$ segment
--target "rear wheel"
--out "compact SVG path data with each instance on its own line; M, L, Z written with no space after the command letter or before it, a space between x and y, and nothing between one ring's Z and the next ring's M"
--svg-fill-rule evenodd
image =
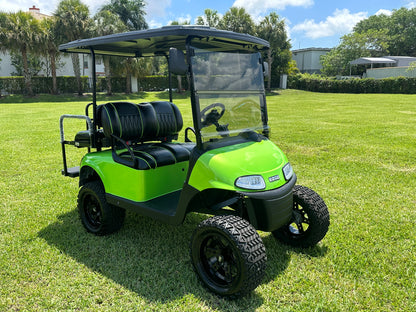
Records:
M87 183L81 187L78 196L78 210L81 221L87 231L97 235L104 235L112 233L120 229L123 224L125 216L125 210L107 203L104 189L100 181L93 181Z
M293 192L293 199L294 203L292 219L290 223L277 230L272 232L276 239L286 244L296 247L310 247L316 245L319 241L323 239L327 232L330 222L328 209L322 198L314 191L306 187L298 185L295 185Z
M267 259L264 245L256 230L245 220L236 216L229 215L227 216L216 216L208 219L200 223L198 227L194 232L191 240L190 249L191 258L194 268L200 279L208 289L217 294L234 298L242 296L254 290L260 283L264 275Z

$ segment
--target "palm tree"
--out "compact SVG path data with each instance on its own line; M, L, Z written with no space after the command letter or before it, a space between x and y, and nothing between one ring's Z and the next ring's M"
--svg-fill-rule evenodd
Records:
M219 16L217 11L216 10L206 9L204 11L204 15L197 18L197 25L206 25L211 27L218 28L218 26L220 22L220 16Z
M280 20L279 16L274 12L272 12L261 21L259 25L257 30L258 36L270 42L270 47L267 55L268 61L268 81L267 90L270 91L271 89L271 84L272 64L275 58L280 56L280 59L287 64L285 65L283 64L279 67L284 68L288 67L288 63L291 59L285 56L290 55L289 51L291 46L286 33L284 20Z
M3 44L1 43L4 43L6 37L5 34L5 28L7 17L8 14L0 11L0 51L2 51L5 49Z
M89 8L79 0L62 0L59 4L57 9L54 15L57 20L57 31L60 35L60 40L65 41L71 41L88 37L91 24L91 20L89 17ZM72 53L71 56L73 65L74 73L77 79L78 95L82 95L81 72L79 61L79 57L77 53Z
M103 8L94 16L94 35L98 36L102 36L122 32L127 30L127 26L120 20L119 16L114 13ZM107 95L112 95L111 73L110 60L110 56L104 55L103 58L104 65L107 84Z
M45 49L45 53L49 59L51 68L52 82L52 94L57 94L58 92L57 88L56 65L57 56L58 54L59 36L56 29L57 21L55 17L50 18L46 18L41 21L42 31L42 42Z
M151 74L153 70L153 66L152 59L144 58L131 58L117 57L111 57L111 62L113 71L115 75L120 76L125 76L128 78L132 76L139 78L143 78ZM126 93L132 93L131 79L126 79Z
M5 49L5 48L3 44L5 41L5 34L4 27L7 16L6 13L2 12L0 12L0 52L4 51ZM0 90L0 98L2 97L1 92L1 87ZM2 60L0 58L0 64Z
M145 2L142 0L111 0L110 4L104 6L101 10L107 10L112 12L118 15L120 19L128 28L128 30L136 30L147 29L148 25L144 17L146 13L144 12Z
M41 31L39 22L31 14L21 11L4 15L0 18L2 26L0 34L1 32L2 49L6 49L21 54L23 62L23 72L26 89L28 95L33 97L33 92L28 63L28 53L38 47L40 41Z
M0 12L0 52L5 51L5 47L4 44L6 36L5 35L5 31L4 26L5 28L5 22L7 18L7 14L3 12ZM0 96L1 98L1 94L0 92ZM1 63L1 58L0 61ZM1 89L0 91L1 93Z
M244 33L253 35L255 31L255 26L253 21L251 17L244 8L232 7L225 14L221 20L218 25L220 29L227 30L240 33Z
M129 30L136 30L147 29L148 25L144 17L146 13L144 12L145 2L142 0L111 0L110 4L104 6L101 10L107 10L113 13L118 15L120 19ZM132 67L136 62L129 58L122 62L125 66L124 72L126 73L126 92L131 94L131 74L135 71L132 71Z

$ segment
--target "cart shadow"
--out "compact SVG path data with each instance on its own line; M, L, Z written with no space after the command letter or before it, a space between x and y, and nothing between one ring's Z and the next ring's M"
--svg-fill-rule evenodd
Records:
M166 225L148 218L128 213L123 228L118 232L111 235L98 237L87 233L81 225L78 217L77 210L58 216L58 221L41 230L38 235L48 243L77 261L152 302L167 303L190 294L198 297L214 309L223 310L229 300L220 298L206 290L198 280L193 270L189 255L189 243L191 235L198 223L205 219L205 215L189 214L181 226ZM269 260L264 283L271 281L284 272L290 261L290 249L278 243L268 235L264 240ZM253 293L232 303L236 310L253 311L263 304L263 299L257 292Z
M298 254L302 254L310 258L317 258L324 257L328 251L328 247L324 245L317 245L313 247L307 248L297 248L286 245L277 241L271 233L267 236L262 238L264 245L265 245L268 259L268 264L266 273L266 277L264 278L263 283L267 283L273 280L287 269L291 258L291 254L297 253Z

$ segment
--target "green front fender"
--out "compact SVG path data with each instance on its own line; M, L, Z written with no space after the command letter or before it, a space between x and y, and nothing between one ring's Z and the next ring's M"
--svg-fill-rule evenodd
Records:
M237 187L234 183L238 177L252 175L261 175L265 182L266 186L264 190L270 190L278 188L286 183L283 175L282 168L288 161L283 152L273 143L269 140L263 140L259 142L248 142L219 148L207 151L199 157L195 164L189 177L188 184L194 188L200 191L208 189L219 189L242 192L247 192L248 190ZM272 176L274 178L269 180Z

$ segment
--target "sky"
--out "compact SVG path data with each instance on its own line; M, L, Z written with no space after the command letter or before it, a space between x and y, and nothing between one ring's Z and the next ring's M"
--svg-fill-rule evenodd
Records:
M194 25L198 16L202 16L207 8L215 10L221 15L225 14L231 7L244 7L256 23L271 12L275 12L285 21L288 33L292 46L292 50L314 47L325 48L331 48L339 45L341 36L351 32L355 24L361 20L377 14L391 14L392 10L403 7L410 8L416 8L416 0L349 0L345 1L333 0L212 0L208 1L198 0L145 0L146 19L150 29L168 25L173 21L189 21ZM20 10L26 11L34 5L44 14L53 14L60 0L0 0L0 10L4 12L14 12ZM92 16L104 4L111 0L82 0L83 3L88 5Z

